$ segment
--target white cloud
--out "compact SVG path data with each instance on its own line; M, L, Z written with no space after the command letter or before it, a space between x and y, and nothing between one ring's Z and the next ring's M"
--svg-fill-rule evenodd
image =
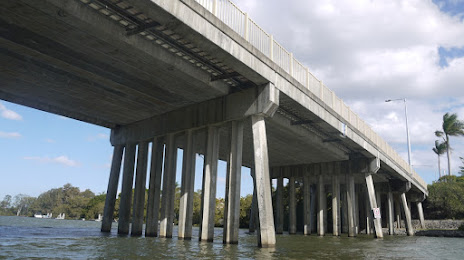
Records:
M1 102L0 104L0 113L1 117L12 120L22 120L22 116L17 113L14 111L7 109Z
M56 143L56 141L52 139L48 138L44 140L46 141L44 142L51 143Z
M75 167L79 166L79 163L77 161L69 159L67 156L63 155L59 156L52 158L46 156L42 157L38 156L26 157L24 157L25 160L29 160L36 161L42 163L52 163L59 164L70 167Z
M5 138L9 139L16 138L20 138L21 136L21 134L16 132L0 132L0 138Z

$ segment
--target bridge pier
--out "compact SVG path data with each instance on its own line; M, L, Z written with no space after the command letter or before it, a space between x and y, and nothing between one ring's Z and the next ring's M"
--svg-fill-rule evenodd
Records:
M101 230L103 232L110 232L113 220L115 205L117 194L117 190L119 179L121 167L122 158L124 149L124 145L115 145L113 153L112 162L108 184L107 195L106 195L104 211Z
M194 147L194 131L190 129L186 131L185 142L183 156L182 173L180 202L179 213L178 236L179 239L183 239L190 240L192 235L192 227L193 205L194 186L195 176L195 171L196 155Z
M387 218L388 225L389 235L394 235L394 207L393 202L394 204L393 195L390 186L388 187L387 200L387 207L388 211Z
M161 183L162 173L162 166L164 155L164 138L160 137L154 137L152 144L152 149L151 160L150 175L148 196L147 205L147 214L145 236L150 237L154 237L158 236L158 224L160 208Z
M132 189L134 172L136 145L134 144L127 144L125 147L123 174L122 186L121 193L119 211L118 230L118 234L125 235L129 234L130 220L130 210L132 195Z
M288 180L290 181L288 182L289 188L289 234L296 234L296 202L295 183L295 177L291 176Z
M275 204L276 210L275 220L276 224L276 234L282 234L283 232L283 217L284 213L283 206L283 194L284 190L283 181L283 177L279 176L277 179L276 196L276 206Z
M134 196L133 207L133 212L131 232L131 236L138 236L142 235L144 219L144 209L145 201L146 181L147 165L148 147L148 142L139 142L138 149L137 158L136 175Z
M303 178L303 201L304 207L303 211L304 217L303 215L304 223L304 231L303 229L304 235L310 235L311 233L311 189L310 176L306 173Z

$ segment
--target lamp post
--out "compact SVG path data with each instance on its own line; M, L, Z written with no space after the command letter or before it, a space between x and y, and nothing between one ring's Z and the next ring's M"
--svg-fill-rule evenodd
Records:
M406 98L402 98L402 99L393 99L385 100L385 102L397 101L401 101L402 100L404 103L405 114L406 126L407 139L408 155L408 162L411 167L411 149L409 133L408 123L407 108L406 102Z

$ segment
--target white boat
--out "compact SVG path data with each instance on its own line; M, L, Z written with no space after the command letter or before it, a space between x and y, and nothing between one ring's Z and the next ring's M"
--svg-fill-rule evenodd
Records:
M98 222L102 221L102 216L103 215L99 214L97 219L94 220Z
M35 213L37 214L34 214L34 218L43 218L43 215L39 214Z
M60 213L56 219L65 219L65 213Z

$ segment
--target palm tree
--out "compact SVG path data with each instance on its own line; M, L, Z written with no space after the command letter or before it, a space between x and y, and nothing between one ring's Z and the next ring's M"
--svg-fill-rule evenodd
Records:
M435 141L435 146L432 150L437 154L438 160L438 171L439 175L438 175L441 179L441 173L440 156L444 154L446 150L446 142L441 142L438 140Z
M464 122L458 120L457 115L456 113L452 114L446 113L443 117L442 131L438 130L434 132L437 137L443 137L444 134L444 138L446 145L447 156L448 162L448 175L451 175L450 151L451 147L450 146L449 140L449 136L460 136L464 135Z

